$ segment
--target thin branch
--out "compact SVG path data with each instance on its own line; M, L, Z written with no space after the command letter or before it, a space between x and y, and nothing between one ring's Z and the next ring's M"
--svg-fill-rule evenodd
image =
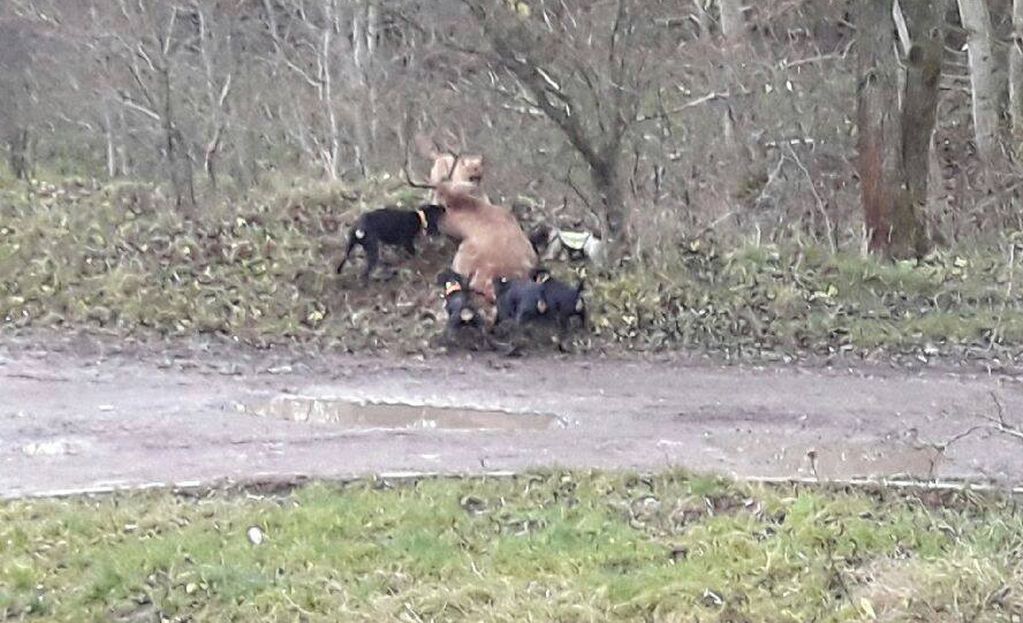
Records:
M126 107L142 114L156 121L161 121L161 116L154 111L134 101L125 93L121 93L121 103Z
M993 424L991 428L997 432L1022 440L1023 440L1023 429L1013 425L1007 421L1004 408L997 395L992 391L990 395L995 405L996 413L994 416L988 415L981 416Z
M666 118L673 115L683 112L691 108L713 101L720 99L728 99L731 95L729 91L711 92L672 109L666 110L650 115L640 115L636 116L635 121L640 122L656 119Z
M826 206L824 201L818 192L814 180L809 171L798 156L790 142L786 146L789 152L791 158L804 175L809 185L818 209L824 221L830 249L832 254L837 252L836 236L829 216L826 210Z

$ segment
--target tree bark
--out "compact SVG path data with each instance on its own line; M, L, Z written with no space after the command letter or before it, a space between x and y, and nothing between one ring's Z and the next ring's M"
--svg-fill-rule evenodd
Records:
M1017 139L1023 138L1023 0L1013 0L1012 15L1012 24L1013 32L1011 46L1009 54L1010 58L1009 90L1010 96L1010 116L1014 133Z
M115 179L117 172L116 147L114 129L108 103L104 102L103 121L104 134L106 146L106 166L108 179Z
M368 172L371 148L370 125L371 114L369 98L369 73L368 66L370 51L368 6L361 0L354 2L354 9L352 17L351 55L349 83L351 86L350 91L356 95L352 104L353 132L356 144L356 163L362 175L366 176Z
M161 92L163 108L161 118L170 179L177 207L184 208L190 211L194 209L196 205L191 161L188 156L182 135L175 122L172 87L169 67L165 64L158 68L161 84Z
M995 74L995 60L992 50L991 18L985 0L957 0L962 24L967 31L968 41L968 54L970 69L974 130L978 153L981 159L989 166L996 164L999 159L999 150L997 138L998 126L998 84Z
M864 2L860 4L857 22L859 33L859 81L857 97L858 161L862 201L870 249L894 257L921 256L926 250L928 243L921 216L921 207L926 200L928 157L937 101L937 89L941 63L941 28L927 27L941 11L927 0L909 0L903 2L903 10L916 23L918 35L911 48L902 101L903 107L899 109L899 67L895 56L891 4L880 2Z
M8 141L8 163L12 173L17 180L28 180L31 176L32 165L31 146L31 133L28 127L19 127L11 131L11 135Z
M895 212L893 222L893 231L912 233L908 238L898 236L901 248L894 249L896 253L904 255L911 251L921 254L926 251L927 242L921 219L928 197L930 153L938 103L944 40L944 2L939 0L903 0L905 15L909 23L911 43L906 64L902 104L902 152L903 178L910 209Z
M720 15L720 21L722 33L726 40L733 41L737 41L741 39L745 33L745 26L744 17L742 9L742 0L718 0Z
M329 120L329 145L324 151L324 165L328 178L333 181L338 179L339 175L340 143L340 132L335 105L333 91L333 36L337 26L335 0L323 0L323 6L325 17L325 24L322 31L322 43L319 60L320 78L322 86L321 99Z

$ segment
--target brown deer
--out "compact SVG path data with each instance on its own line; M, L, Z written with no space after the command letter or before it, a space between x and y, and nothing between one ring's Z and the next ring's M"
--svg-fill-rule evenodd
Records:
M435 192L438 204L446 207L440 229L460 242L450 268L468 279L470 288L483 296L488 303L495 303L494 278L526 279L537 264L538 258L528 238L510 210L491 203L485 198L474 196L476 186L470 182L444 181L437 184L414 183L405 168L406 181L413 187L430 189ZM459 160L456 156L453 163L457 166Z

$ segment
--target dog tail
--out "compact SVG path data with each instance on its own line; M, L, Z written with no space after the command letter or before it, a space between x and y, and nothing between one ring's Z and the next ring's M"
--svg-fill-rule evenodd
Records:
M354 248L360 239L364 236L364 229L363 231L358 223L349 231L347 247L345 253L336 270L336 274L341 274L343 269L351 255Z
M436 159L441 154L437 144L432 137L421 133L415 135L414 140L418 151L423 158L430 159Z

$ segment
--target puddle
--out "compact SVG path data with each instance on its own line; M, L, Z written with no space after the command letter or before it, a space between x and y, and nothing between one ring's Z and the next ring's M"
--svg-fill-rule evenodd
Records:
M260 416L284 419L292 421L336 425L343 428L358 430L388 429L395 430L423 429L428 430L546 430L562 423L556 416L536 413L515 413L464 408L422 406L395 404L363 403L345 400L282 396L262 405L247 408L246 411Z

